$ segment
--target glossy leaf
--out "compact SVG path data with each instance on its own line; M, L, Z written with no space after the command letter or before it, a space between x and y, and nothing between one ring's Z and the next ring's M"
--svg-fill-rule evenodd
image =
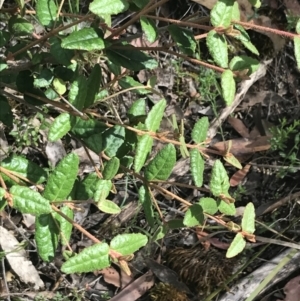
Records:
M56 117L51 125L49 130L48 137L49 141L53 142L56 141L61 138L65 135L70 131L72 126L71 123L71 118L70 114L65 112Z
M101 68L99 64L95 64L93 68L87 81L87 92L84 104L85 109L86 108L92 105L94 102L98 93L100 88L102 75L101 70Z
M56 220L58 220L60 226L61 240L62 245L66 245L69 243L73 227L71 223L64 218L58 214L56 216ZM73 210L69 207L65 205L60 208L60 211L67 216L72 220L74 219L74 214Z
M182 28L176 25L173 24L167 27L173 39L180 49L181 51L187 55L192 56L195 54L195 49L196 51L197 44L195 40L194 35L192 31L184 28Z
M63 65L67 66L71 64L71 60L74 56L74 51L72 50L62 48L61 46L62 40L57 37L52 37L49 39L50 47L50 52L57 62Z
M114 250L120 253L124 256L132 254L138 250L142 247L146 245L148 241L147 236L143 234L138 233L136 234L120 234L116 236L112 239L110 243L110 247Z
M96 270L100 270L106 267L110 266L109 255L109 246L105 243L99 243L92 246L86 248L79 254L72 257L66 262L61 266L61 271L67 274L76 273L91 272Z
M157 31L156 26L154 21L143 16L141 16L140 21L143 32L145 35L147 39L150 43L153 43L157 38Z
M52 71L47 68L45 68L41 70L40 74L37 75L34 79L34 87L39 88L43 88L48 87L51 83L53 79L53 75Z
M54 170L50 175L43 194L45 197L51 201L58 201L65 200L70 193L72 189L77 176L78 171L79 159L77 155L71 153L64 157L60 162L55 168Z
M80 182L75 186L77 187L76 192L75 199L80 200L85 200L93 198L96 190L98 181L101 181L95 172L89 174Z
M233 6L235 1L233 0L218 0L214 6L210 13L210 20L213 26L216 27L223 27L227 28L230 25L233 13Z
M139 120L137 119L142 116L145 117L146 115L146 104L145 99L142 98L135 101L134 102L130 108L127 113L128 117L129 118L131 122L134 122L135 120Z
M248 203L245 208L241 224L242 230L248 233L253 234L255 230L255 209L253 203Z
M29 35L33 33L34 29L33 25L24 18L21 17L16 15L13 15L13 16L9 18L8 25L9 29L11 33L17 36L20 36Z
M93 151L97 154L99 154L104 149L103 145L103 141L102 136L100 133L95 133L97 134L93 134L88 137L84 138L83 139L84 142L89 149Z
M103 137L103 148L107 156L112 157L116 156L117 153L122 144L124 143L125 139L125 131L124 127L117 125L113 127L104 132Z
M83 75L79 75L72 83L70 89L68 97L68 101L76 108L80 111L83 109L85 102L86 97L89 91L87 89L87 83L86 79Z
M234 73L230 70L226 70L222 73L221 80L222 94L225 102L227 106L231 105L234 100L235 95L236 91L236 86L233 74Z
M139 196L139 202L142 204L146 218L147 222L148 222L149 226L153 227L155 222L154 218L154 214L153 207L150 194L147 186L141 186L138 192Z
M132 48L130 45L126 45L126 49L107 49L106 52L108 59L116 65L118 65L133 71L139 71L143 69L153 69L157 67L158 65L157 60L136 49L132 45ZM127 49L130 48L132 49Z
M154 105L148 114L146 119L145 122L146 127L149 131L156 132L159 128L163 117L164 111L166 107L166 100L164 99L162 99Z
M120 165L120 160L116 157L112 157L106 164L102 173L104 179L109 180L113 179L114 177L117 173Z
M50 27L54 25L54 21L56 20L57 12L57 8L56 4L54 0L38 0L36 3L36 14L38 19L40 23L44 26Z
M236 214L236 209L234 203L231 203L229 204L222 200L221 200L218 206L219 211L224 214L226 215L233 216Z
M208 34L206 40L207 45L210 53L213 59L216 63L218 65L223 68L228 68L228 49L226 40L224 36L223 35L219 35L215 30L211 30Z
M227 251L226 256L228 258L230 258L234 257L243 251L246 245L246 242L241 233L237 233L235 237L231 243L230 246Z
M126 10L127 10L128 6L129 6L127 1L125 0L95 0L90 3L89 7L90 11L99 16L112 15L120 13Z
M145 176L148 181L155 180L167 180L169 177L176 162L176 150L173 144L168 144L162 148L150 162L147 166L145 170Z
M121 208L115 203L111 201L104 199L102 200L100 200L97 204L97 208L98 206L99 210L108 214L117 214L121 212Z
M242 56L237 56L233 57L229 64L229 68L233 71L242 70L248 69L249 70L247 74L250 75L258 69L259 65L259 61L245 55L240 55Z
M218 196L223 193L224 194L228 193L228 190L230 186L229 179L225 169L223 165L220 160L216 160L212 169L212 171L210 183L210 189L212 193L214 196Z
M300 69L300 38L298 37L294 37L294 52L297 64L298 69Z
M142 94L146 94L150 93L150 91L146 89L141 88L143 85L129 76L126 76L124 77L118 81L120 86L124 89L130 88L133 87L140 87L131 91L137 93L144 95Z
M55 253L58 245L59 231L56 223L51 214L44 214L37 217L35 223L35 239L37 246L38 253L43 260L47 262L52 261L55 257Z
M198 144L204 142L207 137L207 134L209 126L209 122L208 117L203 117L199 119L195 124L192 131L191 136L194 142Z
M207 213L211 215L214 215L218 210L217 202L213 198L207 197L202 197L204 198L200 198L199 203L201 206L203 210L203 212Z
M102 201L106 199L109 194L111 189L112 189L112 182L109 180L99 179L96 184L96 189L94 195L94 199L97 203Z
M27 187L14 185L10 189L10 194L12 195L13 201L13 207L22 213L28 213L36 215L39 215L51 212L51 207L48 200L43 197L37 192Z
M104 40L100 37L98 33L94 28L90 27L88 28L84 28L77 31L72 32L70 35L62 40L61 47L65 49L73 49L91 51L104 49L105 47Z
M58 78L54 78L53 83L52 81L53 88L59 95L63 95L66 91L67 89L66 84L62 79Z
M144 165L148 155L152 149L153 139L151 136L147 135L143 135L143 136L139 138L136 149L136 154L134 160L134 168L135 172L139 172Z
M193 180L194 182L197 187L202 187L203 183L204 162L204 160L197 149L191 149L190 154L190 168L192 175Z
M20 175L25 178L26 178L32 182L35 183L39 184L43 182L47 179L47 174L44 169L35 163L31 161L29 161L25 158L20 156L16 156L14 155L12 156L7 158L0 162L0 166L8 170Z
M190 206L188 210L186 211L183 222L185 226L192 227L203 224L204 220L204 216L202 207L198 204L193 204L195 205Z

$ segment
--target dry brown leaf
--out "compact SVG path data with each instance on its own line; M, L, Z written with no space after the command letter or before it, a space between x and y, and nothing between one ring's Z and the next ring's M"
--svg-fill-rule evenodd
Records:
M291 15L295 16L299 17L300 15L300 5L299 0L283 0L284 4L286 7L286 8L289 12L289 14L293 14Z
M285 286L284 288L284 292L286 296L284 300L276 300L279 301L299 301L300 291L300 276L297 276L289 281Z
M241 183L248 173L250 169L251 165L249 164L246 165L242 168L244 169L238 170L238 171L234 173L230 179L230 185L231 187L235 187L239 184Z
M110 299L110 301L134 301L141 297L144 294L153 286L155 282L153 273L150 271L140 277L130 284L119 293L117 295Z
M19 243L15 237L8 231L4 227L0 226L0 245L2 250L6 253L5 255L12 269L20 278L22 282L33 284L35 289L37 290L44 287L44 284L39 275L37 271L33 265L31 261L28 260L25 250L21 247L20 247Z
M269 143L270 137L268 136L261 136L263 137L258 137L253 139L251 138L244 138L232 139L230 151L235 157L238 157L257 152L261 151L265 151L269 149L271 147L270 142ZM228 141L223 141L225 142L218 142L211 146L211 148L215 149L225 154L227 152L228 148Z
M227 121L243 138L250 138L249 131L242 121L239 119L232 117L228 117Z
M121 287L122 288L128 285L133 279L132 277L127 275L121 270L120 274L116 269L112 267L108 267L97 272L97 276L98 274L102 274L105 282L113 285L117 287Z

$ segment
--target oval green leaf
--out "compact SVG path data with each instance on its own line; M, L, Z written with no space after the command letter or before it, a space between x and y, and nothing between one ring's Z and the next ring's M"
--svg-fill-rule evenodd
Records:
M90 11L97 15L101 17L108 15L112 15L120 13L126 10L128 10L127 9L129 5L127 1L125 0L95 0L90 3L89 7Z
M149 131L156 132L159 128L163 117L164 111L166 107L166 100L164 99L162 99L154 105L148 114L146 119L145 122L146 127Z
M148 155L150 153L152 146L153 142L153 138L151 136L147 135L143 135L143 136L139 138L136 149L136 154L134 158L134 168L135 172L139 172L144 165Z
M116 236L112 239L110 243L110 247L114 250L120 253L124 256L132 254L147 244L148 240L147 236L143 234L138 233L136 234L121 234Z
M213 167L211 176L210 185L210 189L212 193L214 196L218 196L221 194L227 194L228 192L229 186L230 188L229 178L225 169L223 165L220 160L216 160Z
M192 149L190 152L190 167L192 175L193 180L196 186L200 187L203 185L203 181L204 163L205 163L203 157L202 157L197 149Z
M233 0L218 0L214 6L210 13L210 20L213 26L216 27L222 27L226 28L230 25L233 13L233 6L235 1Z
M243 231L247 232L248 233L253 234L255 230L255 209L253 203L252 204L251 202L246 205L243 216L241 226Z
M100 243L89 247L85 248L82 252L75 256L70 258L68 261L63 264L61 268L62 272L67 274L76 273L91 272L96 270L100 270L110 265L109 256L109 248L108 244L104 243Z
M102 174L104 179L109 180L113 179L114 177L117 173L119 169L120 164L120 160L116 157L113 157L107 162L105 166Z
M157 36L157 31L156 26L153 20L147 18L143 16L141 16L140 21L142 29L147 39L150 43L152 43L156 40Z
M227 258L231 258L234 257L243 251L246 245L246 242L241 233L237 233L235 237L230 245L230 246L227 251L226 256Z
M119 206L113 202L105 199L103 199L97 203L97 208L98 206L99 210L108 214L117 214L121 212L121 210Z
M221 80L222 94L225 102L227 106L231 105L234 100L236 90L236 86L233 74L234 73L230 70L226 70L222 73Z
M56 117L54 121L51 125L49 130L48 137L49 141L53 142L56 141L61 138L68 133L71 129L71 117L69 113L63 113Z
M200 204L195 204L191 206L190 206L188 210L186 211L183 222L185 226L192 227L203 224L204 220L204 217L203 210Z
M211 215L214 215L218 210L217 202L213 198L207 197L202 197L204 198L200 198L199 203L203 209L203 212L207 213Z
M208 117L203 117L199 119L195 124L192 131L191 136L194 142L198 144L204 142L207 137L207 134L209 126L209 122Z
M167 180L171 173L174 166L176 162L176 150L173 144L168 144L162 148L150 162L146 168L145 171L145 176L148 181L155 180Z

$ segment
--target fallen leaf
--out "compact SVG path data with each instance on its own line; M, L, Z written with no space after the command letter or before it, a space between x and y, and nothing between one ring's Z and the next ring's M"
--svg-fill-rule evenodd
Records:
M250 138L249 131L242 121L240 119L232 117L229 116L227 120L228 123L244 138Z
M19 276L21 281L28 283L33 284L35 289L37 290L44 287L44 284L39 275L37 271L33 265L32 262L27 259L26 253L24 249L20 247L20 245L16 238L8 231L4 227L0 226L0 245L2 249L5 253L6 258L8 261L13 271Z
M248 173L250 169L251 165L249 164L247 164L240 170L234 173L230 179L230 185L231 187L235 187L241 183L244 179Z

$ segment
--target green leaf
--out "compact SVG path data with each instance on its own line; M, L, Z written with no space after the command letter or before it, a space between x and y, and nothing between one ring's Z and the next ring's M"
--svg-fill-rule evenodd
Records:
M1 186L0 189L0 200L4 197L6 193L5 188L4 190Z
M145 122L146 127L149 131L156 132L159 128L163 117L164 111L166 107L166 100L164 99L162 99L154 105L148 114L146 119Z
M112 157L106 164L102 173L104 179L109 180L113 179L114 177L117 173L119 169L120 164L120 160L116 157Z
M96 203L100 202L106 199L109 194L111 189L112 189L112 182L109 180L107 180L99 179L96 184L96 189L94 195L94 199Z
M13 116L11 107L8 102L6 98L4 96L0 95L0 109L1 107L0 114L0 122L3 122L3 124L9 127L11 127L13 124Z
M259 53L255 46L251 43L250 38L248 34L244 28L240 25L236 24L234 25L234 29L238 29L240 32L240 34L238 35L234 35L233 37L241 42L248 50L257 55L259 55Z
M79 200L85 200L93 198L96 190L98 181L101 181L101 178L100 180L95 172L89 174L77 185L76 194L76 199Z
M195 40L193 32L190 30L182 28L176 25L173 24L167 27L173 39L176 43L182 52L187 55L192 56L195 54L195 49L196 51L197 44Z
M150 162L147 166L145 170L145 176L148 181L155 180L167 180L169 177L176 162L176 150L173 144L168 144L162 148Z
M149 0L132 0L133 3L139 8L144 8L149 2Z
M34 80L34 86L38 88L42 88L47 87L51 84L53 78L53 74L51 70L47 69L42 69L40 73Z
M156 26L154 21L143 16L141 16L140 19L141 26L144 34L149 42L152 43L157 39L157 31Z
M66 91L67 90L66 85L66 84L62 79L58 78L54 78L53 82L52 83L54 89L59 95L63 95Z
M125 131L124 127L117 125L113 127L104 132L103 137L103 148L107 156L112 157L116 156L117 152L125 140Z
M193 180L195 184L197 187L201 187L203 184L203 180L204 164L204 160L197 149L192 149L190 152L190 167L192 175Z
M120 86L124 89L130 88L133 87L139 87L143 86L142 84L136 81L131 77L129 76L125 76L127 77L124 77L118 81ZM131 91L137 93L144 95L150 93L150 91L146 89L140 88L136 89Z
M73 32L67 37L62 40L61 47L65 49L73 49L91 51L104 49L105 48L105 44L103 39L102 38L94 28L90 27L91 28L85 28L81 29L78 31Z
M231 203L229 204L222 200L220 200L220 202L218 206L219 211L223 214L231 216L234 216L236 213L236 209L234 203Z
M128 45L126 45L126 49L107 49L106 52L108 59L116 65L121 65L121 66L133 71L139 71L143 69L152 69L157 68L158 65L157 60L136 49L135 47Z
M216 64L223 68L228 68L228 51L227 42L224 36L223 35L219 35L215 30L211 30L208 34L206 40L207 46L212 57Z
M223 165L220 160L216 160L212 169L212 171L210 183L210 189L212 193L214 196L218 196L221 194L227 194L230 186L229 179L225 169Z
M208 117L203 117L199 119L195 124L192 131L191 136L194 142L198 144L204 142L207 137L207 134L209 126L209 122Z
M74 56L75 54L73 50L65 49L64 50L61 46L61 42L63 41L57 37L52 37L49 39L50 47L50 51L51 55L55 58L58 63L63 65L67 66L71 64L71 60Z
M39 166L33 162L29 161L25 158L18 156L13 155L13 156L7 158L0 162L0 166L8 170L20 175L25 178L26 178L32 182L35 183L39 184L43 182L47 179L47 174L44 169Z
M60 226L61 238L61 242L64 246L68 244L69 243L72 231L72 224L69 222L64 218L61 215L57 214L56 216L56 220L58 220ZM74 214L73 210L69 207L65 205L60 208L60 211L70 218L72 221L74 218Z
M240 12L239 5L237 1L235 1L233 5L232 13L232 17L231 20L240 21Z
M207 213L211 215L214 215L218 210L217 202L213 198L207 197L202 197L204 198L200 198L199 203L201 206L203 210L203 212Z
M300 34L300 17L297 22L296 27L295 29L297 34ZM1 47L1 43L0 45Z
M139 202L142 204L146 218L147 221L150 227L153 227L155 222L154 218L154 214L153 207L149 191L147 186L141 186L138 192L139 196Z
M230 247L228 249L226 254L226 258L230 258L234 257L243 251L246 245L246 242L241 233L237 233L235 237L231 243Z
M56 223L51 214L44 214L37 217L35 223L35 239L37 246L38 253L43 260L47 262L52 261L55 257L55 252L57 248L58 244L59 230Z
M226 70L222 73L221 80L222 94L225 102L227 106L231 105L234 100L236 90L236 86L233 73L231 70Z
M253 234L255 230L255 209L253 203L248 203L245 208L241 224L242 230L250 234Z
M107 126L103 123L99 121L92 118L88 119L89 120L84 120L76 116L75 121L72 129L72 133L77 136L81 138L87 138L91 136L93 134L97 134L101 135L103 132L107 130Z
M105 199L103 199L97 203L97 208L98 206L99 210L108 214L117 214L121 212L121 210L119 206L113 202Z
M36 3L36 14L39 21L43 26L52 27L54 24L55 19L56 21L57 12L57 8L56 4L54 0L38 0Z
M168 233L169 229L169 225L165 224L163 226L159 226L155 232L154 233L152 237L151 241L154 242L163 238L164 238L167 233ZM184 225L181 226L184 227Z
M0 47L2 47L6 45L9 41L11 37L10 33L7 31L2 30L0 33Z
M51 201L58 201L65 200L70 193L72 189L77 176L78 171L79 159L77 155L71 153L64 157L60 162L55 168L54 170L50 175L43 194L45 197Z
M93 104L98 93L100 88L102 75L101 70L101 68L99 64L95 64L91 72L87 82L87 90L88 92L85 99L84 106L86 108L87 108Z
M210 13L210 20L211 22L214 27L225 27L225 28L229 27L233 13L233 6L235 1L233 0L218 0L216 4L214 6Z
M144 165L148 155L152 149L153 139L151 136L147 135L142 135L144 136L140 137L139 138L136 149L136 154L134 160L134 168L135 172L139 172Z
M261 7L261 1L259 0L249 0L249 1L254 7L258 9L259 8Z
M76 108L80 111L83 109L86 97L89 91L87 89L87 83L86 79L83 75L79 75L73 82L70 89L68 97L69 102Z
M97 15L101 17L107 15L113 15L118 14L128 9L129 3L125 0L94 0L94 1L90 3L89 8L90 11Z
M239 169L242 169L243 168L241 164L237 158L233 155L230 153L223 157L223 158L226 162Z
M51 212L51 207L48 200L43 197L37 192L27 187L19 186L15 185L10 188L10 194L12 195L13 201L13 207L22 213L30 213L35 215L39 215Z
M300 69L300 38L298 37L294 37L294 52L297 64L298 69Z
M139 117L145 117L146 115L146 104L145 99L142 98L135 101L134 102L130 108L127 113L128 117L129 118L131 122L134 122L136 119L137 121Z
M17 15L10 17L8 23L9 29L11 33L17 36L23 36L30 35L32 34L34 30L34 26L29 22L25 19L19 16L15 16Z
M61 266L61 271L67 274L77 273L90 272L97 270L100 270L109 266L110 266L109 257L109 248L108 244L104 243L99 243L92 246L86 248L80 253L71 258Z
M143 234L138 233L136 234L121 234L116 236L112 239L110 243L110 247L114 250L120 253L124 256L132 254L138 250L142 247L146 245L148 241L147 236Z
M68 133L71 129L71 115L68 113L62 113L57 117L55 118L53 123L51 125L49 130L48 137L49 141L53 142L56 141L61 138Z
M233 57L229 64L229 68L233 71L249 69L248 73L247 74L249 75L256 71L258 69L259 65L259 61L245 55L240 55L242 56L237 56Z
M102 151L103 151L103 141L101 133L95 133L97 134L93 134L88 137L84 138L83 139L84 142L90 150L94 151L97 155L98 154Z
M190 206L188 210L186 211L183 222L185 226L192 227L203 224L204 220L204 216L202 207L198 204L193 204L195 205Z

